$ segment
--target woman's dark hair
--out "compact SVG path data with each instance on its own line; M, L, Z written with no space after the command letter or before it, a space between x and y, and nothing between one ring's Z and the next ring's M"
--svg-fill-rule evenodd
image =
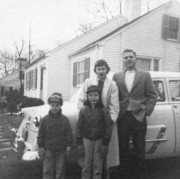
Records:
M109 65L108 64L104 59L101 59L97 61L96 62L94 66L94 71L96 74L96 67L103 66L105 66L107 69L107 75L109 73L110 69Z
M104 106L102 103L101 98L101 94L98 90L99 97L99 101L96 103L95 107L98 108L103 108ZM85 106L87 106L91 107L91 104L88 98L88 92L87 95L87 99L84 103Z

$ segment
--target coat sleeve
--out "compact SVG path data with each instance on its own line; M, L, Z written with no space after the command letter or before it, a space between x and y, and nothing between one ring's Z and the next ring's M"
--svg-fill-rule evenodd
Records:
M67 117L66 124L66 136L67 144L68 146L72 146L72 131L69 121L69 120Z
M108 102L108 108L111 118L114 121L112 122L116 122L119 114L120 109L119 100L119 91L117 85L115 81L112 81L110 92L110 98Z
M42 118L40 122L40 125L37 138L37 143L40 148L44 148L45 146L45 139L46 135L45 128L46 130L45 123L45 118Z
M82 108L79 113L77 125L76 130L76 144L78 145L82 145L82 141L83 135L82 137L84 122L84 118L85 120L84 114L82 110Z
M153 84L153 82L149 73L147 73L146 80L146 88L145 93L147 97L146 104L146 115L149 116L150 116L154 109L156 102L157 98L157 94L155 88Z
M105 125L105 134L104 138L102 142L103 145L107 146L109 143L111 138L113 126L113 122L109 113L108 109L107 108L103 108L103 114Z

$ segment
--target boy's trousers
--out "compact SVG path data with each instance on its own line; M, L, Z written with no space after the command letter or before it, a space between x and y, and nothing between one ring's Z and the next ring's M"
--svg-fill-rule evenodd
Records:
M65 179L65 151L55 151L57 152L46 150L45 155L45 157L43 163L43 179Z
M84 161L82 171L82 179L101 179L102 177L102 175L103 159L100 154L102 143L102 139L97 140L93 141L90 140L86 138L83 138L84 154Z

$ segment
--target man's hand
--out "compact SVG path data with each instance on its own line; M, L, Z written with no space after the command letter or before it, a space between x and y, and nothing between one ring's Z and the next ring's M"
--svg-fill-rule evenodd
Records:
M80 146L77 146L77 150L78 154L79 157L83 157L84 155L84 147L82 145L78 145Z
M101 148L100 154L102 158L106 157L108 152L108 146L106 146L102 145Z
M68 157L70 153L71 147L69 146L67 146L66 151L66 156Z

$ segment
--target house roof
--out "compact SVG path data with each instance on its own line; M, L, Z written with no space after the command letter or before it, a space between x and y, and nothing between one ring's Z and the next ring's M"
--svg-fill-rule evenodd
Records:
M86 46L81 49L70 55L68 56L71 57L85 51L85 50L89 50L88 49L93 47L98 44L96 43L106 38L119 31L126 28L127 27L141 20L149 15L154 13L159 10L165 7L166 6L168 6L171 2L172 4L172 1L168 1L170 2L167 2L150 11L146 13L141 16L140 16L129 22L119 27L113 31L106 35L100 38Z
M42 56L44 57L41 57L35 60L27 66L24 68L27 69L33 65L37 63L41 60L46 58L46 56Z

